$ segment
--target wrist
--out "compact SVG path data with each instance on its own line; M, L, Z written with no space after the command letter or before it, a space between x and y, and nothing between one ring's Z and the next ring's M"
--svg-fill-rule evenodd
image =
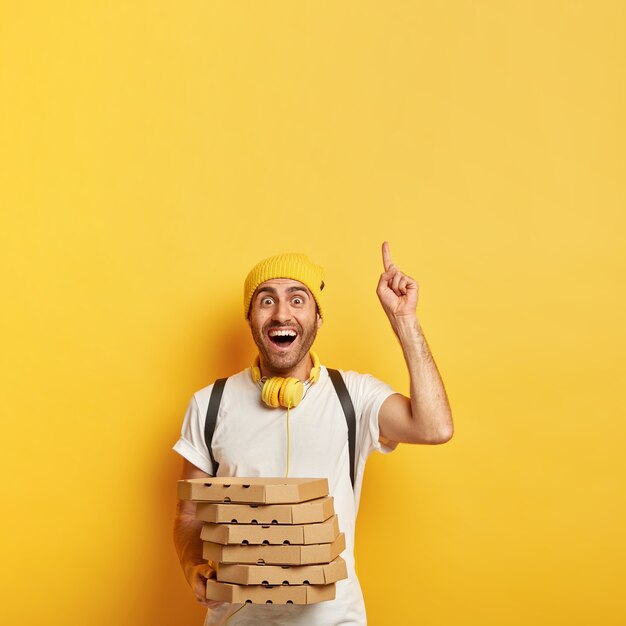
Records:
M401 342L404 340L414 339L422 336L422 330L418 318L414 313L410 315L394 316L391 322L393 328Z

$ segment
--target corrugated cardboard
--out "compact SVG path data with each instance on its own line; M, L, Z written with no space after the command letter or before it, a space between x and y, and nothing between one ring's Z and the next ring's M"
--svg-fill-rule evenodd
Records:
M334 514L334 502L331 496L296 504L253 505L243 504L229 504L198 502L196 512L196 518L208 522L219 523L266 524L306 524L323 522Z
M265 586L258 585L246 586L207 580L207 598L213 600L232 603L242 603L251 602L257 604L310 604L335 599L335 583L327 585L315 585Z
M324 478L259 478L225 477L209 477L182 480L178 481L178 495L180 499L219 502L271 504L299 503L328 495L328 481Z
M341 557L337 557L331 563L318 565L285 566L267 565L220 564L217 571L217 580L221 582L227 582L246 585L258 585L305 584L320 585L332 583L347 577L346 563Z
M337 537L339 533L338 519L336 515L322 523L299 525L222 524L206 523L201 532L201 540L224 544L268 544L272 545L291 544L309 544L332 543Z
M337 539L332 543L304 545L225 545L209 542L203 542L203 559L226 563L258 564L275 565L296 565L329 563L345 549L345 533L340 533Z

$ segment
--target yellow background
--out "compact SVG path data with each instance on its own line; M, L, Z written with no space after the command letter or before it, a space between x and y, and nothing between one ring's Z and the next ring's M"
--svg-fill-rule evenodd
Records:
M443 447L409 447L369 460L358 526L357 559L371 624L420 624L424 626L625 625L623 583L625 578L624 271L626 6L620 1L288 2L5 2L0 5L0 176L2 280L2 559L0 618L3 624L120 626L201 624L202 616L179 570L170 537L180 459L171 451L190 394L214 379L247 366L254 353L240 309L242 278L254 262L277 251L302 250L327 268L326 321L316 347L328 365L372 372L406 393L408 386L401 354L375 296L382 238L390 239L394 260L421 283L419 316L445 380L456 420L456 438Z

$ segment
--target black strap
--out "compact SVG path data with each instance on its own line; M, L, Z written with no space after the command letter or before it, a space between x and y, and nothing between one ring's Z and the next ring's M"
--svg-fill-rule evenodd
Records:
M330 377L340 402L346 420L348 431L350 474L351 483L354 489L355 471L355 451L356 429L356 419L354 406L342 376L338 370L327 368ZM214 469L214 475L217 475L218 465L212 452L212 441L215 429L218 411L227 378L215 380L208 405L204 431L206 444Z
M334 386L345 416L348 430L349 455L350 463L350 476L353 489L355 480L355 451L356 429L356 419L354 406L342 376L338 370L327 368L329 375Z
M219 464L215 460L212 449L212 440L215 429L218 412L227 378L223 378L215 381L212 390L207 410L204 433L205 435L205 440L214 470L213 475L217 477L217 472Z

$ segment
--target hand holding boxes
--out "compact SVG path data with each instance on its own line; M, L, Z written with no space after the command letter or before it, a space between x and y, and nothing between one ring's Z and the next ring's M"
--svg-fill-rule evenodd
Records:
M345 535L339 531L339 522L334 510L332 497L328 497L328 484L326 479L213 477L178 481L179 498L197 501L197 518L207 522L202 530L203 557L217 563L217 581L207 580L207 598L225 602L242 603L308 604L335 598L335 581L347 578L346 564L339 555L345 548Z

